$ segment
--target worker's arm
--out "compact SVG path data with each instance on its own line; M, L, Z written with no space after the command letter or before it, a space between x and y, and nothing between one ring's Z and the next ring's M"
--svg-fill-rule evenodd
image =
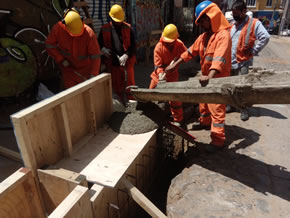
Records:
M88 46L88 50L89 58L90 58L92 62L91 63L91 68L90 75L91 75L95 76L99 74L100 64L101 64L100 53L100 49L95 33L92 31L91 30Z
M101 28L98 38L98 42L100 50L100 54L103 55L109 59L112 57L112 51L108 48L105 47L104 44L102 28Z
M58 47L58 32L61 31L61 28L58 23L54 25L50 33L47 38L45 43L46 45L46 49L49 55L54 59L56 63L61 64L65 59L65 57L59 52ZM66 62L65 64L67 64Z
M199 79L201 86L207 86L207 83L208 85L210 79L214 77L215 73L216 74L220 72L214 69L213 69L211 70L210 71L208 75L201 75Z
M252 49L252 51L251 51L253 55L257 56L260 51L266 46L270 39L270 35L269 34L263 25L258 19L255 25L255 34L257 41L257 42Z
M164 73L165 71L166 64L165 66L162 55L162 43L157 43L156 47L155 45L154 54L154 69L156 74L159 75L160 73Z

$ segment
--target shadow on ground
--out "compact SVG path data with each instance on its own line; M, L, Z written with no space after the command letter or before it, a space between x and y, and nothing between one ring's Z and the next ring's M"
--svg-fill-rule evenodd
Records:
M271 110L267 108L259 107L252 107L251 109L250 107L250 112L251 116L256 117L271 117L279 119L289 119L278 112Z

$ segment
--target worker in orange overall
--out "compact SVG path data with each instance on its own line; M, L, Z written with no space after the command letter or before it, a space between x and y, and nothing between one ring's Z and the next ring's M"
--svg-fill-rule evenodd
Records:
M109 15L112 21L102 26L98 39L101 49L102 57L102 61L106 68L106 72L111 73L112 80L112 84L113 92L118 95L119 99L124 103L127 98L131 98L133 97L129 94L129 90L125 90L126 86L135 85L134 66L136 62L136 52L135 37L130 24L124 22L125 16L123 9L120 5L116 4L111 7Z
M179 59L181 54L187 50L187 49L182 41L178 39L179 35L177 28L174 24L168 24L164 29L161 37L154 50L154 62L155 68L151 75L151 79L152 79L150 84L149 89L155 88L160 80L163 80L169 82L175 82L179 80L179 73L177 68L170 72L165 73L165 68L172 63L178 59ZM171 112L173 119L175 125L180 126L183 120L183 115L182 102L170 101L169 103Z
M92 77L99 74L100 62L100 48L95 33L88 25L84 24L80 15L76 9L72 8L65 10L63 20L54 25L52 30L48 36L46 42L46 46L48 54L53 57L57 64L59 65L62 72L63 83L65 88L69 88Z
M176 62L165 69L165 72L169 72L175 69L180 63L188 61L194 57L200 56L200 61L202 74L199 79L201 86L206 86L211 78L225 77L230 75L231 67L231 39L229 31L230 26L223 14L216 4L209 1L204 1L197 5L195 12L197 18L196 18L195 23L203 28L205 32L201 34L189 49L181 55L181 56ZM199 129L211 126L211 143L205 146L208 152L214 152L224 147L225 139L225 124L226 106L223 104L199 103L199 107L200 113L199 124L194 126L193 129Z

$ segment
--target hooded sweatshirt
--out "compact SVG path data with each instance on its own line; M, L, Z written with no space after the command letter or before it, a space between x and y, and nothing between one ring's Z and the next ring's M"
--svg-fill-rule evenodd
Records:
M229 32L230 28L230 25L221 11L216 4L212 3L202 11L198 17L195 22L197 23L198 19L205 14L210 18L212 31L214 33L210 36L207 46L206 43L206 39L210 33L206 32L200 35L190 48L180 56L186 62L196 56L200 56L200 61L202 73L204 75L208 75L211 69L216 69L219 73L215 74L214 77L224 77L230 75L231 67L231 44L232 46L231 37Z

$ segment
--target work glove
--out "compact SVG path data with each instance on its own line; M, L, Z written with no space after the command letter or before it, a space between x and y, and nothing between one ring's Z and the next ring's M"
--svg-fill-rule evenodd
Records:
M69 61L65 59L65 61L64 59L62 63L61 63L63 67L67 67L70 66L70 62Z
M101 53L104 55L106 56L104 57L111 58L112 52L111 50L105 47L104 46L101 50Z
M126 62L127 61L129 56L127 54L123 54L123 55L119 57L120 66L125 66Z
M166 73L164 72L162 72L158 74L158 80L161 81L165 81L166 79Z

